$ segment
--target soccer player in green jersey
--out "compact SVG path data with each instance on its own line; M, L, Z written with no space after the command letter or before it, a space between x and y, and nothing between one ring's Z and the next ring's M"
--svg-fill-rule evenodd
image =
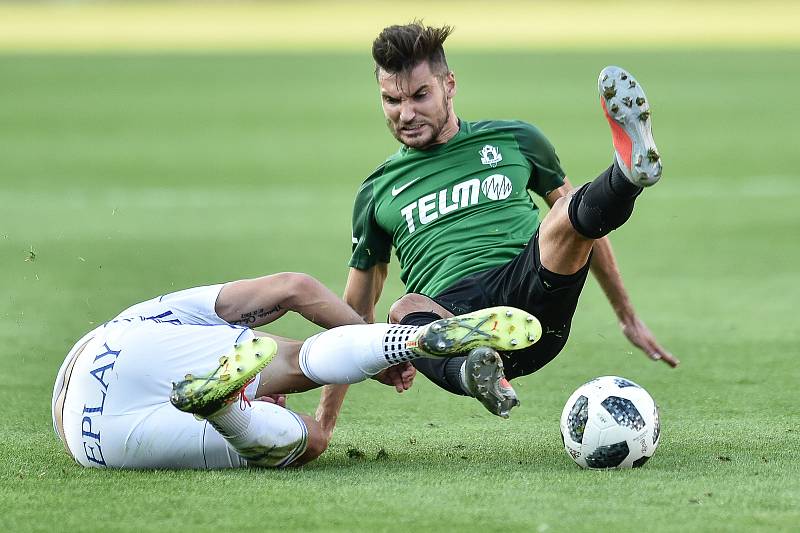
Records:
M577 302L589 269L593 271L618 317L625 336L650 357L676 367L678 360L662 347L635 312L624 287L606 234L626 222L641 191L661 178L661 161L651 134L649 108L642 88L630 74L614 66L602 70L599 81L600 99L612 129L615 163L590 183L573 190L552 145L536 127L523 121L488 120L469 123L455 115L456 78L448 66L442 45L451 28L435 28L416 23L385 28L372 45L384 115L391 133L403 146L364 181L355 200L353 220L353 248L344 300L370 323L387 274L391 251L394 247L408 294L392 306L389 319L405 324L423 324L441 317L495 305L513 305L534 314L544 326L544 337L532 347L510 355L483 348L453 359L415 362L416 368L441 387L453 393L477 397L492 413L505 417L519 401L507 380L534 372L554 358L565 346ZM544 198L551 210L541 222L529 190Z

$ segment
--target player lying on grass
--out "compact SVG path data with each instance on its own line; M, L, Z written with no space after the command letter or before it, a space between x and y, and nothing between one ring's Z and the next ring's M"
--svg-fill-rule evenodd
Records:
M68 453L82 466L130 468L220 468L250 466L272 467L307 463L326 450L344 395L328 395L320 404L316 419L286 410L278 394L308 390L327 383L352 384L374 376L401 391L410 386L407 362L422 357L445 357L480 346L509 351L528 347L541 336L540 324L533 316L509 307L492 308L420 327L383 324L340 325L361 323L359 316L319 282L304 274L282 273L261 278L188 289L136 304L82 337L69 352L57 375L52 402L53 424ZM301 342L251 330L271 322L293 310L316 324L330 329ZM264 397L271 401L252 401Z
M652 358L676 367L679 361L663 348L636 314L626 292L606 235L629 219L639 193L659 180L663 168L651 132L649 104L641 87L630 74L614 66L604 69L598 82L603 110L611 126L616 154L614 164L593 181L575 190L569 184L552 145L536 127L522 121L496 120L468 122L455 115L456 78L448 66L443 47L451 28L433 28L416 23L385 28L373 43L373 55L384 115L390 131L403 146L363 182L356 199L353 214L353 250L344 300L369 322L374 320L374 308L387 275L391 249L395 248L408 294L392 306L389 321L420 325L442 317L495 305L513 305L536 315L545 329L541 343L511 356L482 350L463 358L415 361L416 368L441 387L453 393L477 397L494 415L506 416L519 401L507 379L534 373L554 358L565 346L578 300L590 266L609 299L629 340ZM538 210L528 191L543 197L551 208L540 227ZM488 73L502 83L503 71Z

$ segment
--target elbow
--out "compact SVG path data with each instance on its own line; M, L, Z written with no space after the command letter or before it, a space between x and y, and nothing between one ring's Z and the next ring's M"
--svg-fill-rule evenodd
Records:
M330 440L330 436L327 436L320 432L310 428L308 443L305 452L292 464L295 466L303 465L316 459L326 451Z
M291 310L295 310L316 300L324 288L320 282L308 274L292 272L285 272L278 275L284 290L285 295L284 300L284 306Z

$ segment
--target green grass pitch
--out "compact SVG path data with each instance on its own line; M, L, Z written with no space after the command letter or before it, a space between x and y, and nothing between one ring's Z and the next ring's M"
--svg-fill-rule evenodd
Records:
M612 160L610 137L595 92L596 73L607 64L624 65L642 81L653 104L654 132L665 161L665 179L641 199L630 222L612 238L629 291L644 320L683 363L676 371L631 352L595 282L587 283L567 349L544 370L515 382L523 403L506 422L491 416L473 400L448 396L422 378L403 396L373 382L352 387L330 450L312 466L282 471L126 472L82 469L69 460L52 431L49 410L53 377L66 351L82 333L133 302L185 287L285 270L306 271L341 293L350 246L350 202L361 180L396 147L385 130L367 54L89 55L0 55L0 425L0 529L11 531L351 531L449 530L470 531L770 531L795 529L800 518L800 433L797 394L800 335L797 318L800 215L800 159L796 89L800 84L797 51L740 51L456 53L449 58L461 84L455 105L463 119L522 118L539 125L555 144L569 176L578 184L592 178ZM564 400L585 380L603 374L620 374L643 384L662 406L662 445L646 467L631 471L580 471L561 449L557 422ZM317 329L291 317L267 329L279 334L305 338ZM396 262L379 311L401 294ZM289 398L293 410L314 411L317 391Z

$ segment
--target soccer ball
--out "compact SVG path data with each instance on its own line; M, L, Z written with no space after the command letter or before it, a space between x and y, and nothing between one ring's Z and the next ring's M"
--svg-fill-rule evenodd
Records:
M579 387L569 398L563 410L560 423L562 438L566 452L580 467L596 469L640 467L654 454L660 440L660 426L658 408L651 396L639 385L624 378L613 376L603 376L592 380Z

